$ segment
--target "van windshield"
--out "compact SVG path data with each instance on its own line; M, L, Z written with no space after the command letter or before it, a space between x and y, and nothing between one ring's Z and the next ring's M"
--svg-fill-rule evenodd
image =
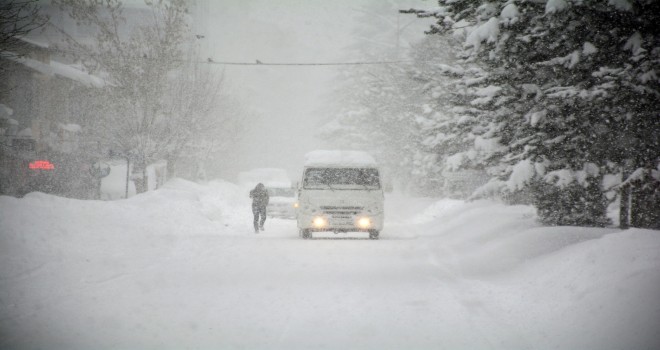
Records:
M328 187L341 189L347 186L354 188L358 186L362 188L373 189L379 189L380 186L378 170L373 168L308 168L305 172L303 187L308 188L324 188Z

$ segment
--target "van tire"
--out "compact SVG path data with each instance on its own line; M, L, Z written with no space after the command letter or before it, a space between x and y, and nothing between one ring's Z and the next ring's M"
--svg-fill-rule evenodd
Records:
M301 229L300 234L303 239L308 239L312 238L312 235L310 230L306 229Z
M370 230L369 233L369 239L375 240L379 239L379 231L375 230Z

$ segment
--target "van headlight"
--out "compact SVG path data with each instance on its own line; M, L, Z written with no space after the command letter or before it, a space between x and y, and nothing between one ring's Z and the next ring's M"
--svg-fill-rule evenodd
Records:
M368 217L360 217L357 221L357 225L359 228L366 229L371 227L372 223L371 224L371 219Z
M299 203L298 202L294 202L293 204L293 208L297 208L295 209L299 208Z
M327 221L324 217L320 216L317 216L312 219L312 223L314 227L318 228L322 228L326 226L327 226Z

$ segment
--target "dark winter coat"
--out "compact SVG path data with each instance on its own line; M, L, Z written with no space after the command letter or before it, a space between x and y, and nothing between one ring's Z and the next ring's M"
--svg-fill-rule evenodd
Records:
M253 207L257 206L258 207L265 207L268 205L269 201L269 196L267 191L264 185L260 183L254 189L250 191L250 197L253 200L252 205Z

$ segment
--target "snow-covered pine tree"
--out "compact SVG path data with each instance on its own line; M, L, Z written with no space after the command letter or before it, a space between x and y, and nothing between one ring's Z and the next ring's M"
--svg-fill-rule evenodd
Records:
M601 225L606 222L602 181L606 169L616 168L623 172L625 163L631 163L633 169L643 169L647 172L645 187L657 188L658 147L658 80L655 70L658 66L658 38L654 23L658 23L658 3L654 1L587 1L576 3L559 0L550 0L544 3L515 1L497 2L467 1L439 1L440 8L434 11L412 11L424 16L432 15L439 19L429 32L442 34L465 35L465 49L462 55L465 62L479 62L490 73L480 87L499 87L500 103L495 136L508 150L499 160L508 169L489 185L507 191L528 187L532 189L537 207L555 210L540 210L541 220L555 224ZM581 199L577 201L567 200L566 205L554 206L558 197ZM487 112L477 117L487 119L493 116ZM647 199L657 195L657 189Z
M429 183L436 181L443 194L454 197L466 197L474 181L479 179L480 171L484 170L483 165L498 147L488 135L492 129L492 125L487 118L477 118L490 105L496 104L496 90L475 88L474 84L484 79L484 71L475 66L447 65L453 61L452 46L444 40L431 40L438 42L434 45L418 46L412 54L416 61L412 69L415 81L424 85L424 96L422 112L416 116L416 122L421 138L419 154L432 154L433 157L419 157L423 162L414 163L415 170L425 175ZM475 97L480 97L475 103L471 103Z
M402 63L386 64L360 65L347 67L340 78L341 87L333 97L338 108L330 111L327 123L321 136L331 147L361 149L369 151L377 158L382 166L387 181L396 182L403 187L416 187L417 183L412 179L411 166L417 145L414 117L420 105L421 86L413 81L406 64ZM397 23L396 1L375 1L355 10L364 18L363 25L356 29L355 36L361 44L348 48L353 57L362 57L373 62L395 61L405 55L409 44L401 30L404 26Z
M336 117L325 129L322 136L329 144L338 147L368 150L379 160L387 176L391 179L402 180L410 178L410 167L406 165L411 159L414 141L414 131L413 112L417 107L410 102L415 100L418 93L403 68L394 66L383 67L358 67L351 70L349 94L342 97L341 108L334 113Z

